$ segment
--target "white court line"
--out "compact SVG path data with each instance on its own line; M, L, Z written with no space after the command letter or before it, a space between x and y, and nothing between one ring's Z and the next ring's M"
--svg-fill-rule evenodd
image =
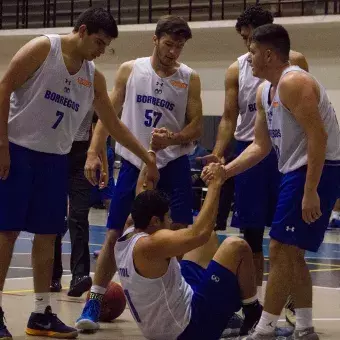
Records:
M33 253L13 253L13 255L30 255ZM71 253L62 253L62 255L71 255Z
M16 278L6 278L6 281L13 280L22 280L29 279L33 279L33 277L20 277ZM73 275L71 274L65 274L67 275L63 275L63 277L70 277Z
M24 267L10 266L9 269L18 269L27 270L31 270L34 268L30 267ZM71 272L70 270L66 270L66 269L63 271L67 272Z
M340 318L313 318L313 321L328 321L332 322L336 321L340 321ZM287 320L283 319L278 320L281 322L285 322Z
M331 287L317 286L313 286L313 288L321 289L332 290L339 290L340 292L340 287L336 288L335 287Z

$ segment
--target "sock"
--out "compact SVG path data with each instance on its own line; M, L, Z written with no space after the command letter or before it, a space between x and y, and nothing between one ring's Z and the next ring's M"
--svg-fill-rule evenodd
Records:
M312 308L297 308L296 310L295 308L296 316L296 330L300 331L301 330L305 330L305 329L313 327L312 312Z
M331 214L331 216L330 220L334 219L339 220L340 218L340 212L336 211L333 210Z
M253 304L257 302L258 302L258 300L257 295L256 295L252 297L244 300L242 300L242 305L245 306Z
M261 317L260 321L256 327L256 333L258 333L262 335L273 334L275 331L276 326L279 319L280 315L274 315L263 311Z
M0 291L0 309L2 306L2 293L4 292Z
M50 306L50 293L35 293L34 299L35 301L35 312L38 313L44 313L47 306Z
M258 299L261 304L263 304L263 287L261 286L257 286L257 293Z
M103 297L106 291L106 289L107 288L96 285L93 285L91 288L89 299L96 300L102 302Z

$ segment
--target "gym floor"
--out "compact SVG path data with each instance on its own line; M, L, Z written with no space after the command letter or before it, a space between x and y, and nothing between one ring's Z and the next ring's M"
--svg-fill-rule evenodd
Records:
M307 252L306 256L313 280L314 290L314 324L321 340L340 340L340 229L332 231L328 231L323 245L317 254ZM14 253L4 289L3 304L7 325L15 340L31 338L25 335L25 327L33 306L33 288L30 251L32 245L31 241L32 235L25 233L21 233L15 247ZM64 273L62 281L63 292L52 294L52 307L54 312L58 314L62 321L73 326L80 314L85 300L85 294L80 298L71 298L66 295L71 277L69 268L70 250L71 252L69 236L67 233L63 241L63 255ZM121 339L144 339L132 318L127 307L123 314L115 322L101 324L101 330L94 334L80 334L79 338L92 340ZM91 253L100 248L105 236L106 211L102 210L92 210L90 214L90 249ZM227 235L239 235L237 229L227 228ZM265 245L265 256L268 257L268 232L266 232ZM92 276L95 268L95 260L91 256L91 272ZM268 276L268 260L266 260L265 281ZM226 232L219 232L221 238L225 237ZM115 275L114 280L119 281Z

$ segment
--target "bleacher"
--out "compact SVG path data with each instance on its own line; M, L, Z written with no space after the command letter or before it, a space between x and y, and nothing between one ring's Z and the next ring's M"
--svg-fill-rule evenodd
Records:
M123 0L10 0L2 0L0 4L0 28L4 29L27 28L56 27L68 27L73 25L78 15L85 9L91 6L107 8L114 16L120 25L146 23L154 23L163 14L174 14L183 16L186 20L193 21L222 20L235 19L247 6L259 1L251 0ZM271 10L275 16L291 16L337 14L340 12L340 0L276 0L268 1L264 0L258 3Z

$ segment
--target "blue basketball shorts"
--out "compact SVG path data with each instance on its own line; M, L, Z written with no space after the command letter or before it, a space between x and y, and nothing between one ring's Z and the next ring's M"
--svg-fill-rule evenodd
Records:
M318 192L320 199L320 204L322 215L320 218L310 225L304 222L302 218L302 201L304 193L304 187L306 179L307 165L289 173L283 175L278 200L277 206L270 233L270 237L284 244L293 245L308 251L317 252L323 241L325 233L329 223L329 219L336 200L339 196L340 190L340 162L326 161L322 174L318 188Z
M229 270L213 260L210 263L206 270L194 262L183 260L180 262L181 268L181 272L185 280L192 288L194 293L192 298L191 307L191 318L189 324L183 332L177 339L180 340L202 339L219 340L223 332L227 327L229 321L235 312L239 311L241 307L241 295L237 277Z
M65 230L65 218L67 212L68 159L66 155L49 154L35 151L10 143L9 147L11 162L9 175L6 180L0 180L0 231L25 231L37 234L62 234Z
M271 225L275 211L281 177L278 167L277 156L273 149L268 156L255 166L236 176L234 180L235 186L235 201L233 219L232 217L231 226L239 228L263 228ZM252 142L245 142L237 141L235 153L239 156Z
M186 155L178 158L168 163L165 167L160 169L160 179L158 183L157 189L166 193L170 199L171 218L174 223L189 224L193 224L192 209L192 201L193 197L192 188L190 166L188 158ZM111 229L122 230L130 213L135 196L135 191L139 173L139 169L126 160L122 159L122 164L119 173L114 193L111 201L109 214L107 224L107 228Z

